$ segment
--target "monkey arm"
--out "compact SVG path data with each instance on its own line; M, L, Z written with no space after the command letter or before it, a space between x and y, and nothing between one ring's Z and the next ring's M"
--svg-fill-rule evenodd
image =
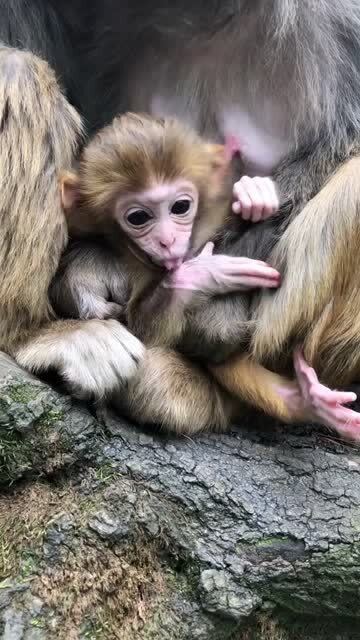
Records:
M277 287L279 282L279 273L264 263L245 258L233 257L222 255L212 255L212 243L210 248L207 244L200 255L182 264L153 288L149 281L140 292L134 292L128 306L128 322L131 330L148 345L173 346L179 342L185 328L187 320L187 313L192 309L205 307L210 296L219 295L236 290L263 286L272 287Z
M120 318L125 315L125 305L129 296L127 275L120 256L111 251L101 238L90 239L84 238L71 242L63 255L57 272L51 284L49 293L52 304L57 314L62 317L88 319Z
M81 398L86 397L102 398L114 391L118 391L122 384L134 375L144 355L144 346L125 327L115 320L94 320L61 320L48 323L23 335L21 343L8 350L20 365L35 374L54 370L59 373L73 394Z

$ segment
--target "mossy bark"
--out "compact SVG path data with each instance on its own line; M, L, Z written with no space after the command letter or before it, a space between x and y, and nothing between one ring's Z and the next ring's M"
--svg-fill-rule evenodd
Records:
M24 373L3 355L0 360L0 479L3 489L0 498L0 566L3 580L0 590L0 637L10 640L41 640L46 638L160 639L199 640L254 637L246 628L262 628L258 621L274 612L288 619L328 619L327 637L349 638L360 629L359 587L360 579L360 457L357 448L340 443L328 433L313 427L283 427L257 415L249 415L227 435L200 436L194 440L162 436L153 430L144 431L105 410L95 413Z

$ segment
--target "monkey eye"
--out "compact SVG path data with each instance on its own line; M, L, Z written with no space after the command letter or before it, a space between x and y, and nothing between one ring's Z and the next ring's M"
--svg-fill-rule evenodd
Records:
M186 199L180 199L175 202L174 203L171 208L171 213L177 215L182 215L188 212L190 208L191 203L190 200Z
M138 210L132 211L127 217L127 221L133 226L141 226L145 224L151 219L150 215L147 211L140 209Z

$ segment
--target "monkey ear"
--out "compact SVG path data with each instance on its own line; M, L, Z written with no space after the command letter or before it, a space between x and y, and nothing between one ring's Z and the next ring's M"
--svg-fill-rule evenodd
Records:
M61 202L65 213L69 213L75 206L77 202L79 194L79 178L77 174L73 172L63 172L60 179Z

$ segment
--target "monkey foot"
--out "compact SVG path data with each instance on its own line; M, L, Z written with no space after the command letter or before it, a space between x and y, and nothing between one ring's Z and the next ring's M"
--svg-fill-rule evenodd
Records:
M321 423L334 429L342 436L352 440L360 440L360 413L342 405L355 401L357 397L355 393L336 391L325 386L320 383L314 369L309 366L304 359L301 352L297 351L294 355L294 363L297 380L300 388L305 410L309 412L315 422Z

